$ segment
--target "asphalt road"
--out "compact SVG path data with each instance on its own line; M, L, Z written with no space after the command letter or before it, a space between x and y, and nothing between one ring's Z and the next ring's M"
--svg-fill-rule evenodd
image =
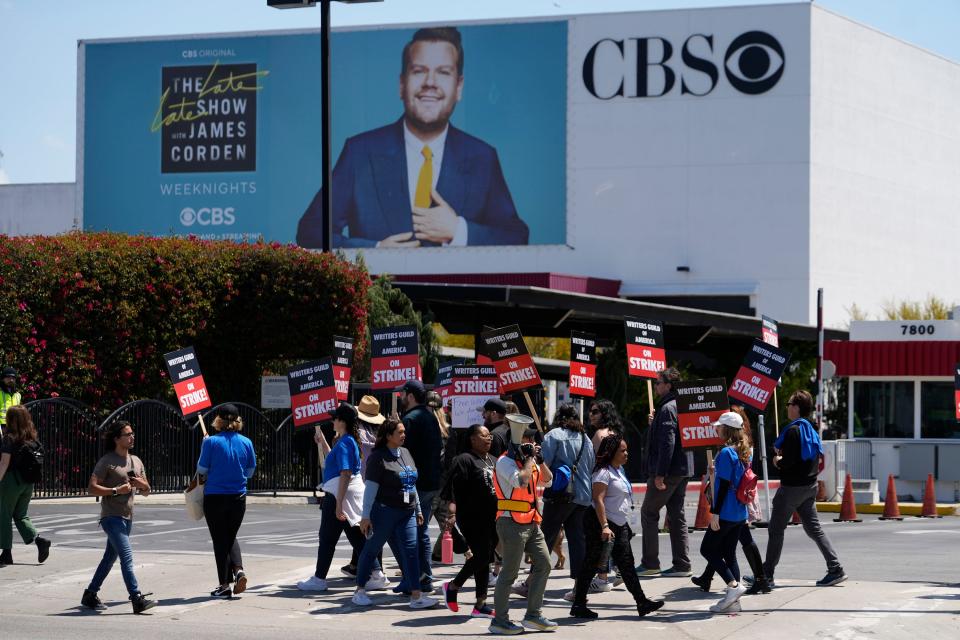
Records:
M960 518L927 519L909 518L902 522L880 520L864 514L862 523L833 523L834 514L823 513L820 520L850 576L869 581L892 581L910 579L947 583L960 582L960 563L951 560L960 542ZM293 558L315 558L320 513L317 505L276 505L250 504L239 537L244 554ZM176 506L137 506L132 541L135 551L186 553L213 552L205 521L196 522L186 519L183 508ZM58 546L77 548L102 548L106 539L96 524L100 507L94 504L48 505L37 500L31 507L31 515L37 527ZM776 576L808 580L820 579L825 571L825 566L815 546L805 535L800 526L790 526L787 532L782 559ZM690 535L691 558L695 567L702 569L705 563L698 552L703 533L693 531ZM670 552L668 536L661 534L661 564L668 567ZM762 551L766 545L766 530L756 528L753 533ZM338 557L350 557L349 546L344 536L338 548ZM640 535L633 540L635 557L640 558ZM434 540L439 532L434 521ZM22 556L26 550L22 548L16 553Z
M331 590L322 594L299 592L294 584L313 573L319 512L316 505L250 505L240 535L250 584L245 594L227 601L208 598L216 580L206 523L188 520L181 506L138 505L133 540L136 574L144 590L153 592L161 604L144 616L133 616L116 566L100 592L109 609L98 613L81 608L78 601L100 558L105 538L96 525L98 506L91 501L78 504L44 504L38 500L30 508L38 528L54 542L50 559L43 566L36 565L35 547L14 543L15 564L0 568L0 638L95 640L117 633L142 640L180 638L237 640L270 638L324 640L363 638L477 637L486 635L487 623L464 614L472 597L472 583L466 584L459 615L442 608L412 612L403 600L383 591L373 595L375 607L363 608L350 604L353 582L340 576L338 569L351 554L346 540L342 540L329 577ZM590 596L590 605L601 618L587 623L568 617L569 605L561 597L573 584L566 572L553 571L548 582L543 614L561 623L556 640L581 638L586 634L605 637L655 637L659 640L718 640L760 636L804 640L915 640L919 636L934 639L960 637L960 588L955 548L960 541L960 518L882 522L868 516L859 524L832 523L833 514L821 514L851 580L837 587L819 588L812 584L825 573L823 559L799 527L790 527L777 577L778 587L769 595L744 597L742 614L716 617L707 610L721 596L718 582L711 594L702 593L683 578L646 578L642 585L649 597L666 599L666 606L654 615L638 619L625 589ZM703 533L692 533L689 546L696 570L705 566L698 552ZM449 580L457 567L434 567L438 581ZM523 600L511 599L511 616L516 620L523 614ZM669 562L669 538L660 535L661 561ZM392 577L396 567L386 551L387 574ZM761 548L766 545L766 531L754 531ZM639 556L639 537L633 542Z

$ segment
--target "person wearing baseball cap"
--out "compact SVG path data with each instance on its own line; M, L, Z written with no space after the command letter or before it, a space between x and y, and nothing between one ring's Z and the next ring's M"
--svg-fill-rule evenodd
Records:
M252 442L240 433L243 427L243 422L235 405L228 403L217 407L212 427L218 432L203 441L197 467L198 474L205 478L203 506L207 524L213 543L219 585L210 593L213 598L229 598L244 591L248 581L243 569L237 537L245 513L247 482L254 474L256 467L256 458Z
M426 388L420 380L413 379L408 381L396 390L401 394L400 403L402 410L401 420L404 425L406 433L405 448L410 452L418 472L416 487L422 515L422 524L417 525L417 541L420 571L421 570L420 583L421 591L428 594L433 592L431 561L431 542L428 528L432 513L433 502L440 489L441 459L443 445L440 427L436 417L426 404Z
M16 389L18 374L17 370L11 366L5 366L0 374L0 433L4 432L6 425L6 413L9 408L21 404L21 394Z
M716 604L710 607L711 612L727 614L741 611L739 599L748 589L740 579L736 550L742 529L746 526L747 514L747 505L738 499L739 483L752 463L752 445L744 430L743 418L737 412L729 411L722 414L712 425L726 444L715 460L713 504L710 525L701 544L701 554L727 585L724 597Z

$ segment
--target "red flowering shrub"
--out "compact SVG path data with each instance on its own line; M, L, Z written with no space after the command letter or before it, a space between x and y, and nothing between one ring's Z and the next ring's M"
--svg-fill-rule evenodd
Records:
M18 367L25 400L56 395L74 397L105 411L137 398L173 399L161 354L193 344L214 401L235 400L258 405L260 376L265 372L285 373L287 364L331 354L333 334L357 337L357 358L362 358L366 349L367 295L370 281L365 269L335 255L315 253L274 243L243 244L187 239L79 233L56 237L0 238L0 362Z

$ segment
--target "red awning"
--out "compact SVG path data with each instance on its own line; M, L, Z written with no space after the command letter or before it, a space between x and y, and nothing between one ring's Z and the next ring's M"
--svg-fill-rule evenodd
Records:
M837 366L837 376L954 376L955 367L960 360L960 341L863 342L843 341L827 341L824 346L824 358L831 361Z

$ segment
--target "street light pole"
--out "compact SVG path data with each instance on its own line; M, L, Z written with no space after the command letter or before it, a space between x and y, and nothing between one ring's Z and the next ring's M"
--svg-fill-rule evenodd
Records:
M332 0L321 0L321 53L320 57L321 71L321 127L322 143L321 160L322 182L322 220L323 236L321 248L323 252L330 252L332 248L332 177L331 154L331 115L330 92L330 32L331 24L330 7Z
M321 221L323 232L321 247L323 252L330 252L332 248L332 202L331 121L330 84L330 56L331 4L335 1L350 3L379 2L383 0L268 0L268 6L280 9L312 7L319 3L321 7L321 47L320 54L321 76L321 162L322 184Z

